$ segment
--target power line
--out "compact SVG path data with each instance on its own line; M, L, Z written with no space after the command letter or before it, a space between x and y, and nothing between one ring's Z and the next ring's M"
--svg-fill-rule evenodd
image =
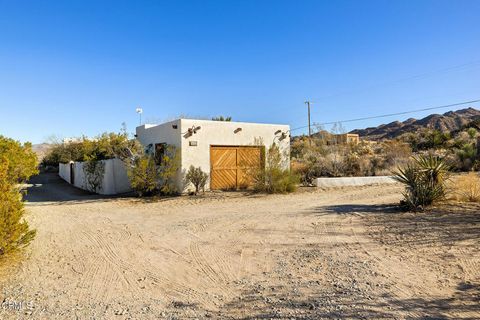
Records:
M407 114L420 112L451 107L480 102L480 99L473 100L446 105L434 107L430 107L402 112L387 114L372 116L365 117L353 119L335 121L322 123L314 123L317 125L326 125L338 123L353 122L387 117ZM303 127L299 127L289 130L294 131L308 127L309 126L301 126Z
M425 78L433 75L445 73L470 66L474 66L480 64L480 60L476 60L466 63L449 67L429 72L422 73L407 77L389 81L382 82L361 88L340 91L336 93L317 98L316 100L322 100L347 94L351 94L357 92L378 88L412 80Z

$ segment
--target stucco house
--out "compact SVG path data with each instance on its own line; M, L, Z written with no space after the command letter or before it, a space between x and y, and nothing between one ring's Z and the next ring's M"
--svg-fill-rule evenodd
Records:
M252 170L248 169L261 165L265 165L266 150L274 143L278 145L284 158L284 165L289 168L290 136L289 125L220 121L189 119L179 119L158 125L145 124L136 128L136 137L149 152L156 153L163 152L165 145L174 145L180 152L180 171L177 179L178 189L184 189L184 175L191 165L199 167L205 172L209 174L209 180L205 189L217 190L224 189L236 189L248 186Z

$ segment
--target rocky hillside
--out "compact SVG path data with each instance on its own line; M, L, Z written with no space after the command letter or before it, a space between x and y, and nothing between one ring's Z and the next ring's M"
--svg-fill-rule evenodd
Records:
M414 132L422 128L436 129L445 132L458 130L472 121L480 119L480 111L473 108L468 108L455 111L450 111L443 114L433 114L421 119L410 118L403 122L397 121L375 127L371 127L364 129L357 129L350 132L358 134L364 139L369 140L391 139L408 132Z

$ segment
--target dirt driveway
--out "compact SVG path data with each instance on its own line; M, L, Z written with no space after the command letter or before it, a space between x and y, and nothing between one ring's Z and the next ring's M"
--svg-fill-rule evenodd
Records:
M447 207L420 214L399 213L390 205L399 201L401 187L395 185L323 190L303 190L293 195L255 196L238 193L215 193L200 197L185 197L148 201L131 198L101 198L79 192L52 175L43 175L30 190L27 218L39 233L27 252L28 256L2 284L0 318L71 319L245 318L328 319L390 318L480 319L480 211L478 206Z

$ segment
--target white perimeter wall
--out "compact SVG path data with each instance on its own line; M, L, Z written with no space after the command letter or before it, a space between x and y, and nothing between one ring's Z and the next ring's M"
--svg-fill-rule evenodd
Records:
M318 187L323 187L327 188L332 187L357 186L362 186L376 184L391 184L397 182L390 176L367 176L363 177L335 177L315 178L315 185Z
M71 183L70 178L70 164L68 163L60 163L59 166L59 176L64 180L69 183Z
M284 162L287 169L290 165L290 129L288 125L267 124L202 120L186 119L182 119L155 126L149 125L138 126L136 130L138 140L145 146L149 144L162 143L167 143L175 146L180 149L181 155L181 171L177 180L179 188L183 188L183 178L185 173L191 165L199 167L210 175L210 146L246 146L263 145L267 149L274 142L278 144L283 154L285 154ZM201 126L197 133L190 136L186 135L189 128ZM279 130L288 134L285 139L280 140L281 133L274 134ZM190 142L196 142L196 146L190 145ZM177 125L177 129L173 129L173 125ZM235 133L238 128L242 129Z
M121 160L117 159L111 159L109 160L103 160L105 165L104 178L102 184L102 188L97 193L106 195L110 195L128 192L132 190L130 185L125 166ZM83 162L73 162L74 174L74 186L88 191L92 191L88 189L83 168ZM70 163L65 164L61 163L59 165L59 173L60 177L69 183L71 183L70 178Z

